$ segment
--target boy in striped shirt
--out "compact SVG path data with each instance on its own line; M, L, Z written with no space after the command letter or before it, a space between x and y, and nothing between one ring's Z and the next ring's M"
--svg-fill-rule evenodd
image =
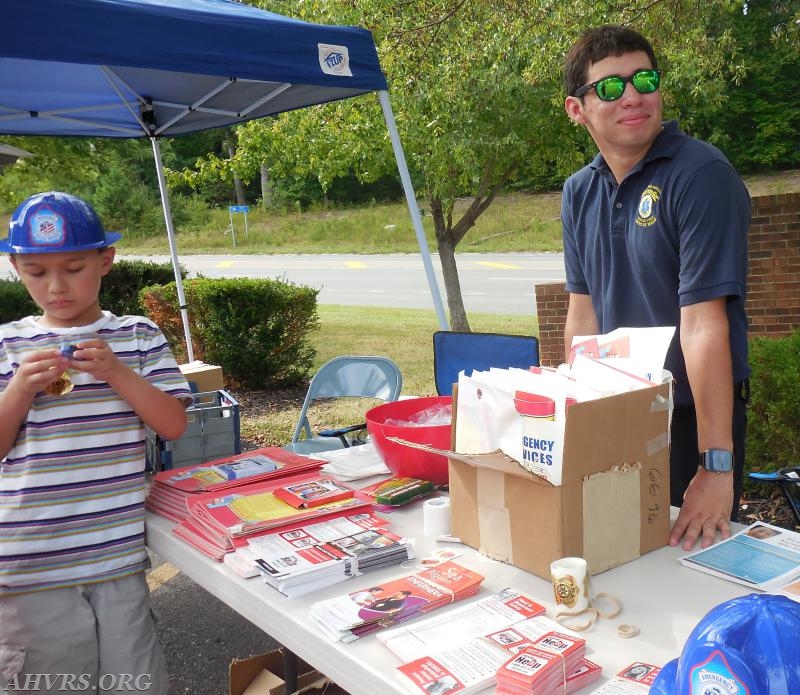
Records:
M9 691L48 692L76 689L98 692L167 693L166 669L150 611L150 601L144 571L149 564L144 544L145 424L166 439L180 438L186 427L185 404L191 393L159 328L143 316L116 316L100 308L98 297L101 281L112 266L119 234L105 231L96 213L86 202L69 194L52 192L34 195L19 206L11 219L8 236L0 245L42 313L0 326L0 649L0 686L10 680Z

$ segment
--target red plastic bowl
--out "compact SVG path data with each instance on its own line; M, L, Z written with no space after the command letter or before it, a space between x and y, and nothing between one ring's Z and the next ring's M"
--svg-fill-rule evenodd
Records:
M368 431L376 448L383 458L387 466L394 474L428 480L436 484L446 484L448 480L448 458L442 455L427 452L388 440L387 437L397 437L411 442L424 444L440 449L450 449L451 439L451 425L420 426L387 424L386 420L411 421L419 413L437 404L448 405L452 403L452 396L434 396L401 400L380 405L368 410L365 417Z

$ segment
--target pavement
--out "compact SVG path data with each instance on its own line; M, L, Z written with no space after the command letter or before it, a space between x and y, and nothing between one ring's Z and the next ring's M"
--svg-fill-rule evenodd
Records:
M236 658L242 659L278 648L277 643L260 629L243 618L217 598L200 587L169 563L154 554L150 554L153 566L148 575L153 609L158 620L160 640L166 656L170 683L169 695L227 695L229 667L231 661Z

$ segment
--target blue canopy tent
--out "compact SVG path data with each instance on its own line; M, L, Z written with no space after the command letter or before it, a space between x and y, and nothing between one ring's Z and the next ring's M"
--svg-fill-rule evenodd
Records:
M177 250L158 138L234 124L316 104L378 92L441 329L448 327L420 216L371 32L361 28L311 24L225 0L5 0L0 5L0 134L150 138L155 159L189 360L194 360Z

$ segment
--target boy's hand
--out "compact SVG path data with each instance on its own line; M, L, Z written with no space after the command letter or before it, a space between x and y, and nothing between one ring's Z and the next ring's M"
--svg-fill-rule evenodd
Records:
M23 358L13 378L9 388L20 389L17 391L32 398L38 393L44 391L47 386L61 375L69 366L70 360L63 356L56 348L52 350L42 350L30 353Z
M90 374L99 381L112 382L115 375L127 368L117 357L108 344L100 339L91 339L78 341L71 360L67 361L70 369L77 372L84 372Z

